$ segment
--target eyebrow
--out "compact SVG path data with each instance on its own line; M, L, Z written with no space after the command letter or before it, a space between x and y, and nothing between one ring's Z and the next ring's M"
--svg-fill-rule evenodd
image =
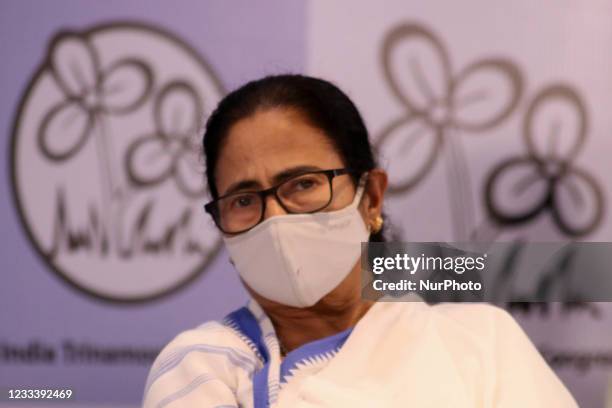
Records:
M307 165L303 165L299 166L295 166L284 170L278 173L272 178L274 186L288 179L304 173L323 170L323 169L317 166ZM259 181L252 179L245 180L242 180L231 184L227 190L219 197L223 197L242 190L250 190L261 189L262 185Z

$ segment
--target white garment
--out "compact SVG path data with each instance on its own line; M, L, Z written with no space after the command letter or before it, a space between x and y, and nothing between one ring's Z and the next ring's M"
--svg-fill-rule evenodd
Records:
M145 392L144 407L351 407L485 407L508 408L524 407L561 408L577 407L576 402L549 367L511 316L501 309L485 304L444 304L433 306L420 302L379 302L372 307L353 329L305 345L290 352L281 363L277 339L270 321L255 302L251 301L248 307L232 313L221 323L212 322L181 334L167 346L156 360L150 372Z

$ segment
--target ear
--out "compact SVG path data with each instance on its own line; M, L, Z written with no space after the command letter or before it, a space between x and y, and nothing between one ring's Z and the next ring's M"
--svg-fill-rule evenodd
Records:
M368 177L365 192L365 196L362 202L362 211L366 224L370 225L377 217L381 216L384 198L388 182L387 174L383 169L377 168L368 172Z

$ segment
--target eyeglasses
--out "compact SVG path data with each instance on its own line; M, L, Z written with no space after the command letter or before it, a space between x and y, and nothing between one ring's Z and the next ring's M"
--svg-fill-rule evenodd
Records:
M233 193L223 196L206 204L204 208L212 217L218 228L223 232L229 234L236 234L248 231L263 221L266 208L266 196L273 194L280 205L287 213L294 214L313 213L324 209L330 204L333 198L332 181L334 177L347 174L358 174L359 172L346 168L307 172L292 177L266 190L241 192Z

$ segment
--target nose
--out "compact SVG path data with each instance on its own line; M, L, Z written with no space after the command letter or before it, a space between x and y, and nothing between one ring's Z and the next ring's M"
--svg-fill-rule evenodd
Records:
M265 207L264 220L275 216L288 214L287 213L280 204L274 194L270 194L264 199L266 200Z

